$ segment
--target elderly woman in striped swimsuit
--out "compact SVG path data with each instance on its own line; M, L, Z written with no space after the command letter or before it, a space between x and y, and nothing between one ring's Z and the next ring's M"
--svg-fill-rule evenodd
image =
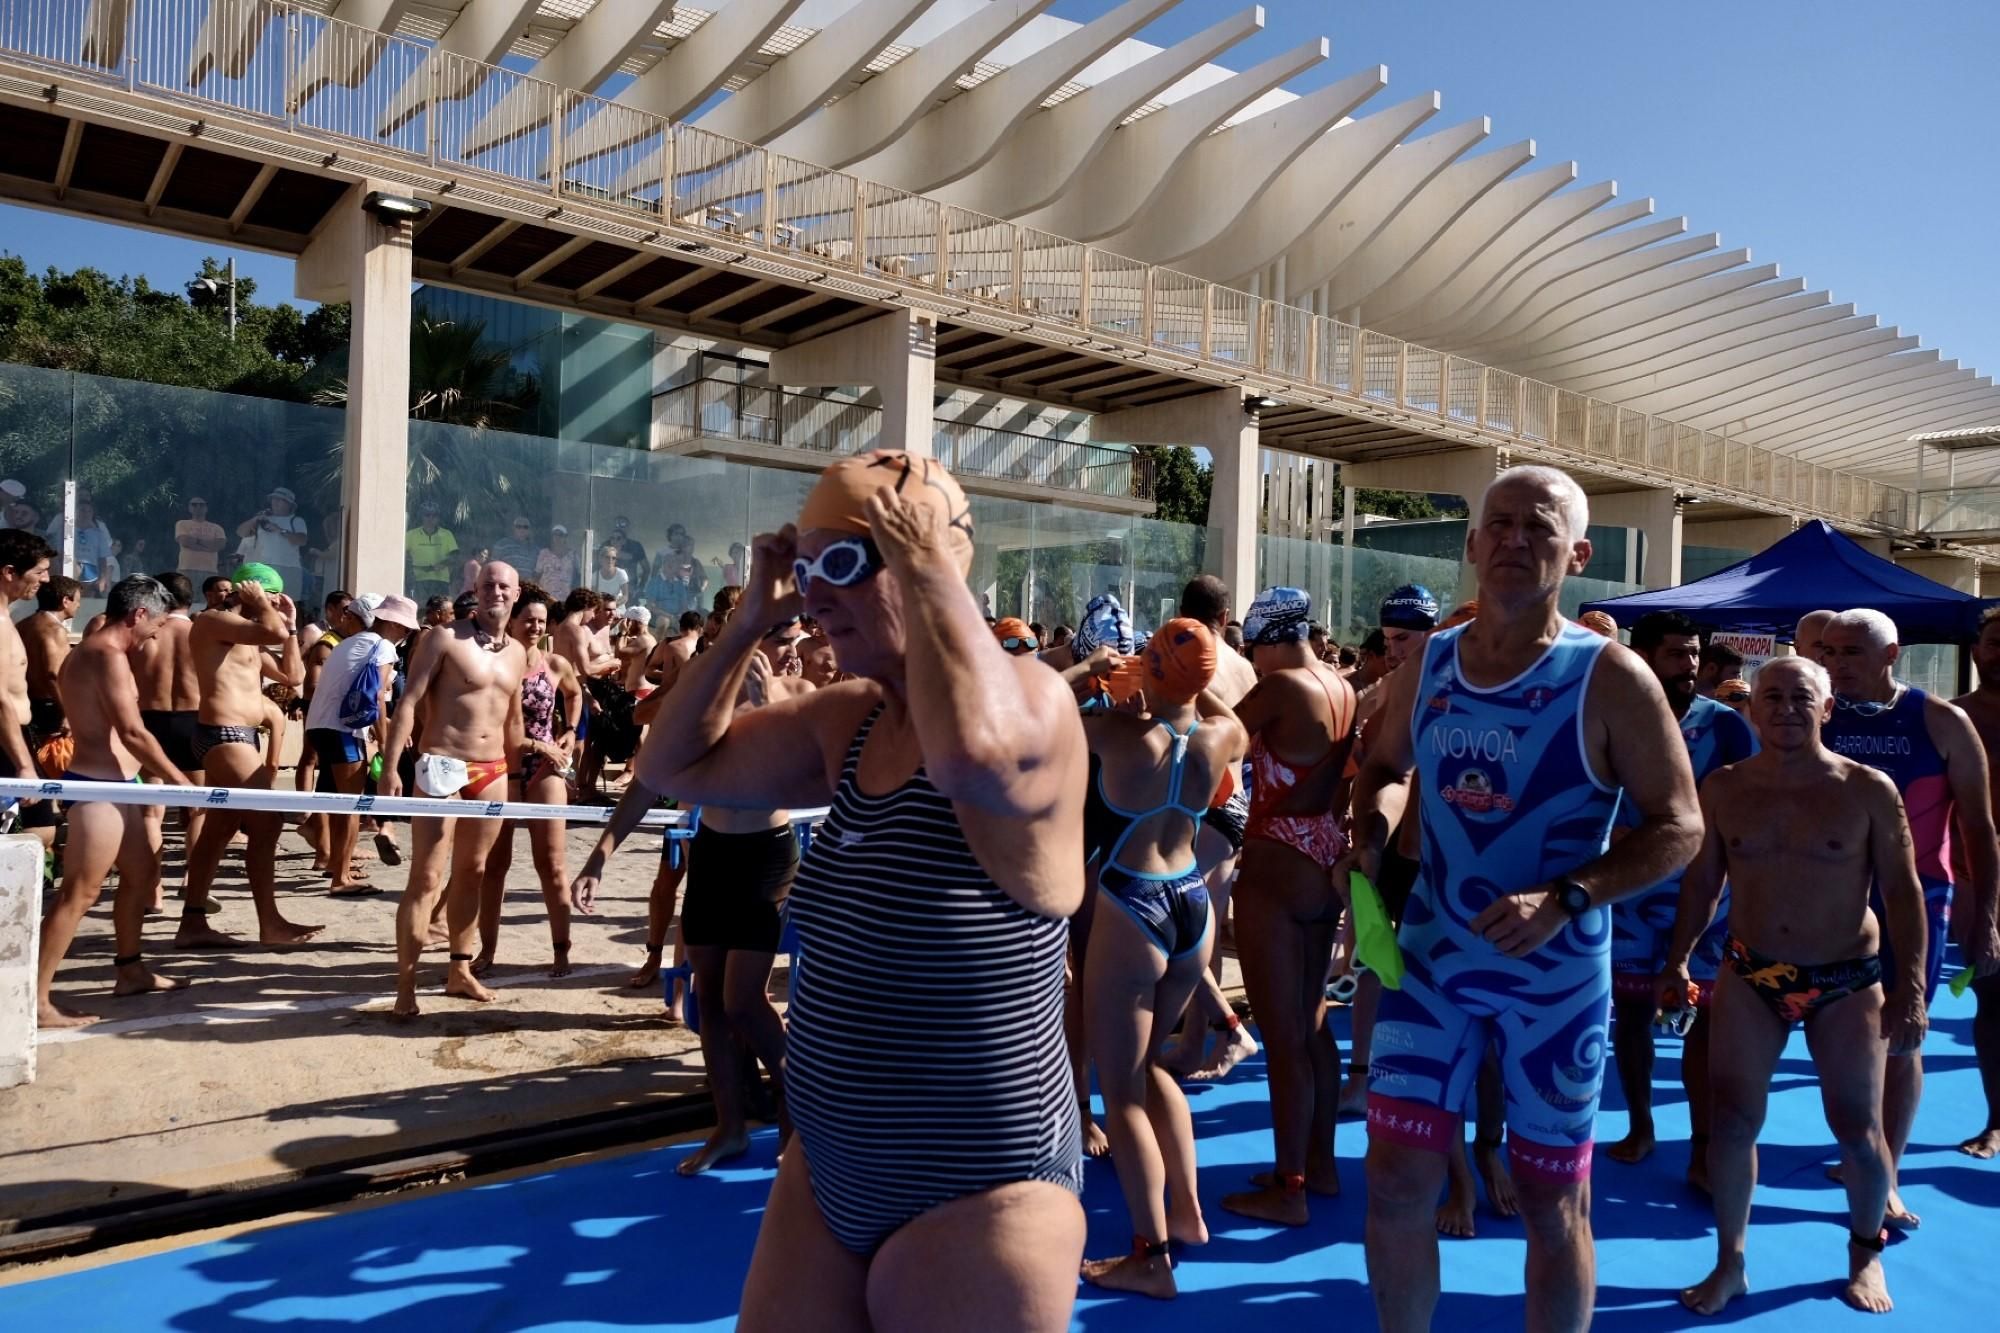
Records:
M712 646L684 668L637 762L641 782L706 807L831 808L790 893L801 948L790 997L786 1095L796 1135L783 1156L746 1281L739 1326L742 1330L1066 1330L1084 1243L1078 1117L1060 1025L1067 918L1080 906L1087 751L1073 699L1053 670L1000 649L966 583L973 552L968 501L934 460L878 451L832 464L807 498L796 525L757 538L743 602ZM803 612L820 622L851 680L739 714L733 706L763 632Z

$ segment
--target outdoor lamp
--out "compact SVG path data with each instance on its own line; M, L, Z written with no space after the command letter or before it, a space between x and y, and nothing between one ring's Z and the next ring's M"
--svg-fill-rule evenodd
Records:
M432 211L433 205L428 201L376 191L365 195L362 207L386 224L422 219Z

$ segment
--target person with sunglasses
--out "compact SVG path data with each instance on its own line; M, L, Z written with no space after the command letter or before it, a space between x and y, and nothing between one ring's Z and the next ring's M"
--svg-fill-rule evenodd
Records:
M1040 651L1040 639L1026 623L1015 616L999 619L993 627L993 633L1003 649L1011 656L1031 656Z
M969 504L952 476L930 458L878 450L832 464L806 498L797 523L756 538L743 602L708 650L685 666L637 762L640 781L697 803L755 808L832 806L790 893L802 962L793 976L786 1055L788 1106L796 1131L779 1167L745 1285L739 1327L749 1333L836 1324L889 1330L945 1328L978 1308L992 1325L1053 1333L1068 1327L1084 1242L1079 1131L1061 1025L1066 920L1081 904L1086 746L1073 699L1056 674L1000 648L967 584L973 551ZM738 713L735 703L765 630L803 611L822 624L850 680Z

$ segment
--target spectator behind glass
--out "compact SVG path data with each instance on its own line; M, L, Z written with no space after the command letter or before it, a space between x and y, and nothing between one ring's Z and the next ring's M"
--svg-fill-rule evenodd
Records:
M450 595L459 543L451 530L440 525L441 509L436 502L426 501L420 507L420 525L406 532L405 544L410 583L416 597Z
M569 547L569 529L563 524L554 524L550 530L549 544L540 551L534 563L535 581L552 599L564 599L578 584L578 567L576 553Z
M726 585L743 585L747 580L748 569L747 550L743 543L737 542L730 545L728 553L728 561L721 564L721 582Z
M38 532L43 526L40 514L26 499L27 491L25 484L16 479L9 478L0 482L0 516L0 523L4 523L4 527Z
M526 577L531 575L536 567L539 551L532 541L533 523L525 516L517 516L511 522L508 535L493 544L491 550L492 559L512 566Z
M89 493L79 489L76 501L76 532L75 555L78 579L84 586L87 595L101 596L108 593L111 582L104 579L104 574L112 555L112 537L108 528L95 515L93 500ZM48 544L61 553L63 517L59 514L50 523L45 533Z
M645 547L629 535L630 520L626 516L620 515L614 518L610 542L616 549L616 564L629 575L629 585L636 589L645 587L649 572Z
M210 520L208 500L192 496L187 503L188 517L176 522L174 534L178 550L177 569L194 582L218 571L218 555L227 547L227 534L220 525Z
M288 592L303 589L302 550L308 535L306 522L296 511L296 496L289 488L279 487L271 490L264 508L238 525L237 534L245 540L239 548L245 561L267 563L278 572Z
M452 602L441 595L433 595L424 601L422 613L422 622L425 627L436 627L450 624L454 618L454 608Z
M490 550L485 544L476 548L463 563L460 572L460 579L457 590L460 594L475 591L479 574L484 564L490 560Z
M623 605L631 580L631 574L618 563L619 546L614 541L605 543L600 549L598 562L593 571L591 586L594 591L611 600L614 605Z

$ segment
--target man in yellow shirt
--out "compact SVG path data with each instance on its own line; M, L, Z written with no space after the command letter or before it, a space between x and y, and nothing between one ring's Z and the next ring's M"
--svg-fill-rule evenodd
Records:
M458 544L453 532L440 526L440 508L437 503L427 501L420 507L421 524L406 533L406 550L413 597L420 602L429 597L449 595Z

